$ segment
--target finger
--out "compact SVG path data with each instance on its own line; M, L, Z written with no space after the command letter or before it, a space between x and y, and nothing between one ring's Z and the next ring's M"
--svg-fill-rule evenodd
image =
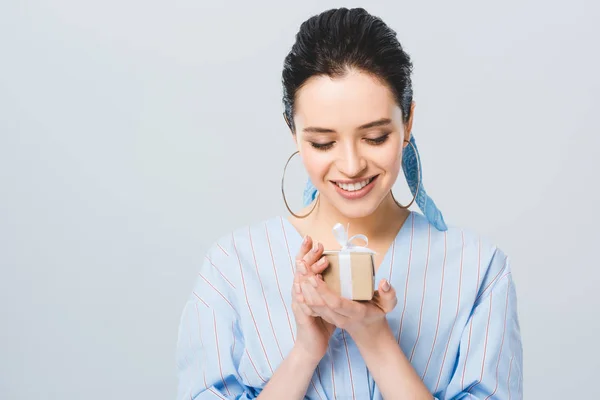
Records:
M307 235L308 236L305 236L302 242L299 250L295 257L296 261L303 259L304 256L309 252L313 245L313 242L311 237Z
M298 303L293 303L292 305L292 309L298 320L306 321L314 316L315 314L308 306Z
M308 319L309 318L305 315L300 306L300 304L293 302L291 306L292 306L292 310L294 314L297 321L304 321Z
M297 273L294 275L293 286L293 291L295 292L298 290L297 289L296 285L300 285L313 275L312 273L308 273L304 274Z
M311 272L315 274L319 274L323 272L329 265L329 263L328 258L323 255L311 266Z
M299 293L295 293L293 297L295 301L292 303L296 303L299 307L306 315L311 316L317 316L317 315L306 303L305 297L302 293L300 286L300 284L298 284L298 288L300 291Z
M293 283L291 289L291 294L293 299L295 299L298 295L302 294L300 284L302 280L301 281L301 276L295 273Z
M317 242L313 244L313 246L310 251L307 252L302 259L303 259L306 266L309 271L312 266L321 256L324 249L322 244Z
M318 316L318 314L312 310L309 306L304 303L300 303L298 304L301 311L307 316L313 317Z
M295 274L293 283L292 288L292 294L295 295L302 293L301 285L303 282L307 282L307 278L308 280L312 274L310 275Z
M309 269L306 263L303 259L301 259L296 261L296 269L295 273L298 274L302 275L306 275Z
M321 317L327 321L341 327L348 318L343 315L338 313L330 308L321 297L314 286L316 279L312 277L307 280L310 282L306 282L301 285L302 289L302 293L305 298L306 303Z
M307 280L301 283L301 290L304 297L305 303L311 307L319 306L323 306L326 304L322 300L318 294L310 281L312 277Z
M318 317L327 322L337 327L343 328L345 326L342 320L343 316L335 313L326 307L315 307L314 311Z
M395 289L391 285L386 279L382 279L378 285L377 296L376 301L378 305L385 313L389 313L396 307L397 303L397 298Z
M316 283L317 283L315 289L328 308L340 315L347 317L361 317L365 314L364 305L342 297L330 289L322 279L315 279Z
M307 305L304 297L301 293L300 295L297 295L295 304L296 303L305 315L312 316L318 316L318 315L312 308Z

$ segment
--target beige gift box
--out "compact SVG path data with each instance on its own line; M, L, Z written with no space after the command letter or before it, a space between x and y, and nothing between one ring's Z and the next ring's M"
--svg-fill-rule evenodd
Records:
M353 300L372 300L374 293L374 251L366 247L368 243L368 238L364 235L358 234L348 238L349 224L345 228L342 224L338 223L333 227L333 234L337 242L341 245L341 250L335 251L324 251L324 256L328 259L329 263L328 267L322 272L323 279L330 289L342 297ZM358 239L365 241L365 247L359 246L352 242Z
M374 266L373 253L369 252L355 251L348 252L334 251L326 251L322 254L329 260L329 265L322 273L323 279L329 288L341 296L353 300L372 300L374 292Z

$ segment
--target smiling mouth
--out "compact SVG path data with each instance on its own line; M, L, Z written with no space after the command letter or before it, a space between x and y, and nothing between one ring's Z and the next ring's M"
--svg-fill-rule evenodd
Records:
M348 192L354 192L358 191L362 189L368 185L379 176L377 175L374 176L358 182L352 183L343 183L334 181L330 181L333 183L341 189Z

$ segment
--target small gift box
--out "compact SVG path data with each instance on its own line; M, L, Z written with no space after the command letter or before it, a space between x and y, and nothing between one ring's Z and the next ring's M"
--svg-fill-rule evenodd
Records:
M373 250L367 248L368 239L365 235L359 234L348 238L348 229L339 223L334 226L333 231L335 238L341 246L341 250L336 251L328 250L323 253L329 262L329 266L322 272L323 279L329 288L338 294L342 297L353 300L372 300L374 292L374 262L373 257L375 253ZM358 239L365 240L365 247L355 245L353 242Z

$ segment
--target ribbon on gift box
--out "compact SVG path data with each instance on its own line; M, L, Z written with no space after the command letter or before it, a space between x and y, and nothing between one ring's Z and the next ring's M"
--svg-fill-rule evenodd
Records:
M377 253L366 247L368 244L368 237L362 234L358 234L348 237L349 223L345 228L341 223L337 223L333 228L333 234L335 238L340 245L341 249L338 254L340 273L340 277L341 297L352 299L353 295L352 273L351 262L351 252L365 252L373 254ZM365 243L364 246L359 246L352 242L358 239L362 239Z

